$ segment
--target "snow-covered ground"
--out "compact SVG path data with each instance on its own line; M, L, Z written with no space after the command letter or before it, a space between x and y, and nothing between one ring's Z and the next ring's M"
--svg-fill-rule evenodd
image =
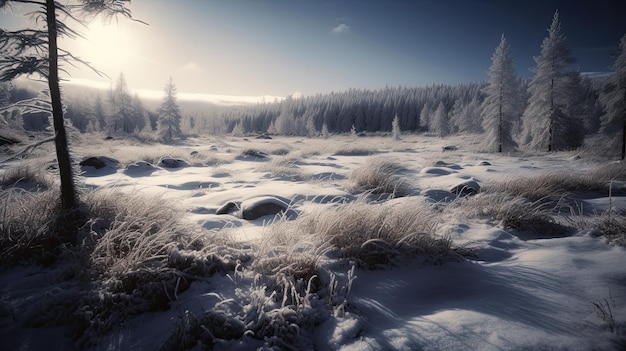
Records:
M350 289L342 309L327 317L309 337L317 350L617 350L625 348L626 298L626 251L622 246L612 245L592 231L582 231L551 237L535 233L521 233L501 226L489 218L469 218L452 210L442 212L436 234L449 236L455 245L471 248L476 256L471 260L433 265L418 259L409 259L384 269L370 270L325 258L322 264ZM476 137L445 139L421 136L404 136L399 142L387 137L364 137L334 136L329 139L290 138L263 139L226 137L189 139L177 145L175 158L184 159L182 167L174 168L138 162L139 158L126 167L111 162L101 169L85 167L82 180L87 187L111 187L128 193L146 193L185 210L187 221L209 230L216 230L254 248L263 242L273 215L247 221L233 214L215 214L228 201L242 206L270 196L286 202L295 215L323 206L330 206L339 199L352 202L358 194L349 193L346 184L351 172L366 164L381 160L392 161L402 166L399 174L414 192L400 201L425 201L437 205L451 187L471 180L482 186L488 182L532 176L544 172L576 173L591 169L591 165L569 151L539 155L502 155L471 152ZM251 300L251 279L242 272L195 282L172 303L167 311L153 312L130 318L100 339L99 344L90 348L99 350L154 350L159 348L186 314L199 315L216 304ZM31 266L0 271L0 288L2 307L0 311L0 343L16 350L65 349L72 345L60 328L22 328L14 323L14 309L35 294L62 294L64 284L37 280L39 270ZM97 141L90 145L74 146L82 156L106 156L114 159L131 158L142 145L126 151L113 141ZM577 196L586 213L601 213L609 207L609 194L585 193ZM264 342L245 336L240 340L215 342L215 349L262 349ZM593 302L608 302L615 325L612 332L606 320L601 319ZM626 208L626 198L614 196L610 199L612 208ZM264 152L264 157L241 154L248 148ZM442 147L451 145L454 150L442 151Z

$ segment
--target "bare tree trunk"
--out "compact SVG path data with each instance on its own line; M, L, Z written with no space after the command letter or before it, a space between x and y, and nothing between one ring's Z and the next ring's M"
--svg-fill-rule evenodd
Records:
M58 67L57 26L56 15L56 6L54 0L46 0L47 22L48 30L49 60L48 81L52 108L53 124L55 135L55 145L61 185L61 205L64 210L75 209L78 205L78 200L75 189L70 156L69 154L67 136L64 124L61 96L59 84Z

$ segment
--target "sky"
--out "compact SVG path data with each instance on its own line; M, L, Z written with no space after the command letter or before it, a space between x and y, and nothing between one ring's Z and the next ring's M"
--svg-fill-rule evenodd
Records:
M134 0L130 6L133 16L147 24L121 18L106 25L97 19L81 30L87 38L61 41L63 46L108 75L102 78L88 69L67 68L74 83L109 87L123 73L129 87L143 96L162 97L164 84L172 77L181 97L199 99L232 99L242 102L294 95L311 95L354 88L379 89L388 86L416 86L465 83L486 79L491 57L503 33L510 43L518 75L528 77L532 75L533 57L538 55L555 11L559 10L562 27L573 55L578 61L571 67L582 72L607 72L614 59L609 55L616 53L620 38L626 33L626 26L619 0L509 0L386 0L228 0L178 0L174 3L164 0ZM22 17L0 13L0 27L9 29L30 25Z

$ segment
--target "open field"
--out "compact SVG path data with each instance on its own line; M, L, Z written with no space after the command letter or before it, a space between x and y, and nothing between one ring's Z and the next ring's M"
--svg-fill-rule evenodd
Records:
M143 144L92 136L74 141L72 152L81 158L98 157L104 167L80 166L83 205L91 216L75 240L51 237L56 186L52 159L45 145L20 161L3 155L0 239L3 266L0 270L0 340L11 349L30 350L40 349L145 350L203 349L230 350L310 349L321 350L617 350L626 347L626 257L624 233L626 228L626 167L619 163L594 163L574 152L493 154L473 152L480 136L444 138L407 134L397 141L388 136L266 139L226 137L189 138L175 145Z

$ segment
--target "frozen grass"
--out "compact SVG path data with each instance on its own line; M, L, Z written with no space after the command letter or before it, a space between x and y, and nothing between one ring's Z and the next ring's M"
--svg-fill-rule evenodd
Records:
M2 217L0 224L0 248L3 265L30 262L68 266L64 276L75 278L74 283L83 287L72 292L71 298L65 295L43 300L37 307L39 312L26 312L26 325L71 325L78 344L86 346L100 335L132 315L165 308L196 279L204 278L218 272L234 271L237 263L246 259L234 245L222 236L194 228L182 219L183 215L165 201L138 195L130 196L110 189L87 192L82 196L82 210L90 219L75 235L75 241L68 240L55 230L54 224L58 214L57 191L31 193L12 189L0 192L0 209Z
M292 179L297 181L302 180L305 178L302 172L294 162L289 159L285 157L274 157L271 161L263 164L259 166L258 171L263 172L268 172L273 177L284 177Z
M617 163L613 162L603 163L597 166L596 168L589 172L589 176L595 179L602 181L607 182L611 180L626 181L626 163L622 162Z
M488 193L506 193L515 196L523 197L531 201L548 200L556 200L573 192L588 191L604 191L608 189L608 179L604 179L586 174L558 173L547 173L525 178L517 177L511 177L503 181L491 182L487 184L483 187L482 191Z
M507 193L514 196L522 196L532 201L536 201L544 199L554 200L570 194L574 192L597 191L605 192L609 190L610 182L614 180L626 180L626 166L621 163L609 163L600 165L590 171L578 173L569 173L565 172L557 173L545 173L523 178L519 177L511 177L503 181L491 182L487 184L483 187L482 191L488 193Z
M511 195L505 192L499 193L485 193L470 197L466 197L452 205L456 213L460 213L469 218L488 218L498 222L503 228L512 229L521 232L528 232L548 237L562 234L571 233L573 229L567 225L563 219L556 215L556 211L546 203L541 201L530 201L524 197Z
M232 171L224 167L220 166L214 166L211 170L211 175L214 177L226 177L231 176L232 172Z
M319 277L326 246L319 243L315 236L306 232L301 220L289 221L284 217L280 217L265 228L263 239L256 250L256 258L251 267L254 271L270 277L290 277L296 280L308 280L315 276Z
M182 309L162 350L187 349L235 348L242 345L282 349L313 349L314 329L333 315L340 316L352 307L349 298L351 282L355 279L355 268L380 269L407 262L407 258L420 257L423 262L434 264L463 259L464 250L455 246L449 237L437 235L439 224L446 218L480 217L496 220L505 228L544 235L558 235L572 230L556 207L565 196L551 193L550 202L540 195L555 189L562 194L579 191L579 186L600 179L597 184L623 177L623 165L609 165L579 176L569 175L532 179L521 185L491 183L483 187L484 193L455 200L442 212L414 197L397 198L411 193L399 175L404 170L398 164L379 158L374 160L362 159L364 166L353 171L346 183L352 192L364 194L352 203L307 205L295 220L279 218L265 225L262 241L243 251L227 240L223 232L206 232L182 220L185 215L165 199L123 194L110 189L85 192L81 198L90 220L79 232L79 241L74 245L60 245L46 254L68 265L75 285L61 294L43 298L43 302L23 313L33 320L25 325L70 325L80 349L108 331L124 323L133 315L168 308L195 279L205 280L215 273L225 273L210 279L223 279L237 287L232 291L217 291L220 302L192 312ZM2 247L33 247L22 233L40 232L43 237L55 237L50 231L55 217L54 191L33 193L15 189L0 192ZM296 150L285 156L274 156L251 166L275 176L300 177L300 169L293 166L303 153ZM592 216L584 224L619 243L626 229L626 221L621 213ZM215 156L215 167L206 168L213 176L228 176L235 171L220 168L219 155L197 147L198 153L186 157L198 163ZM382 203L367 203L372 193L393 194L392 200ZM231 156L246 150L260 150L233 147ZM338 267L348 270L347 277L338 273ZM15 251L8 250L6 256L15 258Z
M134 145L127 140L116 140L99 143L95 141L94 145L84 144L79 147L78 152L85 156L106 156L118 160L123 167L138 161L145 161L156 165L162 157L169 157L184 160L194 164L215 165L230 163L232 162L232 156L220 154L214 150L206 147L194 148L189 148L172 145L155 144L147 146L142 144L138 145Z
M5 170L0 173L0 187L5 188L11 187L20 183L22 184L26 183L32 185L29 187L36 189L45 190L53 187L55 183L53 177L45 170L46 166L43 162L37 162L31 161L29 162L22 162Z
M298 261L307 254L310 262L320 262L319 256L333 253L348 261L356 261L360 266L368 268L382 268L404 257L422 257L428 262L435 263L460 259L449 238L437 236L435 232L441 215L427 204L418 202L371 204L359 199L357 202L328 206L324 206L301 215L297 220L290 222L278 222L268 228L272 242L285 243L292 257L299 260L290 260L286 256L281 264L277 266L279 270L292 264L303 265ZM302 240L310 244L303 246L309 250L303 250Z
M249 157L260 158L267 158L268 154L265 152L255 148L247 148L242 150L239 154L239 156L245 158Z
M19 188L11 188L4 190L0 190L0 265L10 265L32 261L42 264L54 261L58 252L50 252L55 243L54 233L50 232L54 225L58 211L58 191L26 192Z
M378 148L364 146L354 145L347 145L336 150L333 154L337 156L368 156L378 152Z
M385 160L381 158L376 158L351 172L347 181L347 189L352 193L358 193L369 192L373 194L391 194L395 197L402 197L410 194L411 190L407 183L397 174L403 169L400 165L392 161Z

